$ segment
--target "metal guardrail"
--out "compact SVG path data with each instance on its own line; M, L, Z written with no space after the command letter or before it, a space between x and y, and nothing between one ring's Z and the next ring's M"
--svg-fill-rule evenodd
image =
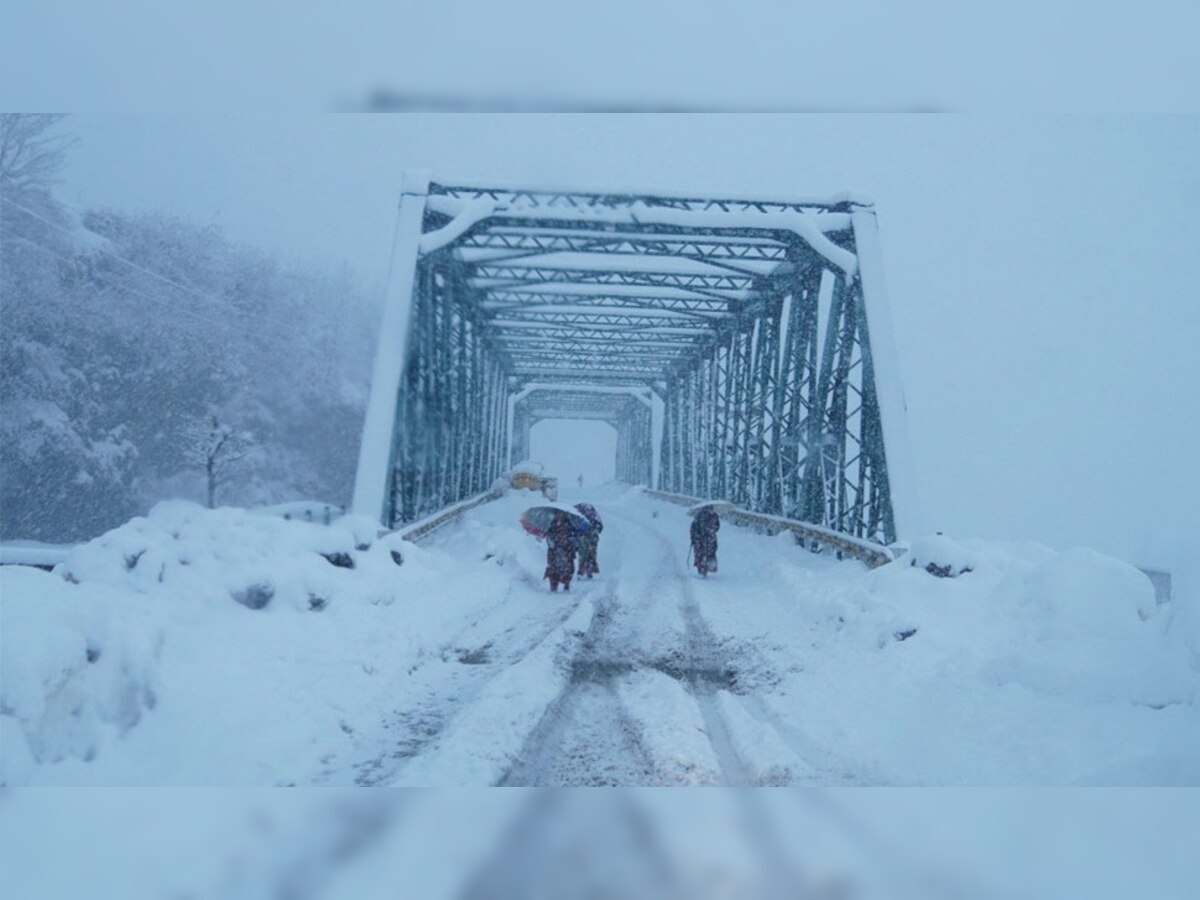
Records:
M858 559L873 568L893 561L896 557L891 550L883 545L839 533L830 529L796 520L734 508L721 514L721 518L735 524L760 529L772 534L788 531L794 534L806 548L812 549L816 546L832 549L840 555ZM644 493L650 497L685 506L692 506L705 502L707 498L700 498L648 489Z
M398 530L402 539L415 543L427 537L441 527L456 519L464 513L499 497L494 491L488 491L448 507L430 516L409 525L405 526Z

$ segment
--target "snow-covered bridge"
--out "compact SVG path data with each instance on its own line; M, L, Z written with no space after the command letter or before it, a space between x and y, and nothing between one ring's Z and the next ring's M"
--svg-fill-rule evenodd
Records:
M508 463L524 457L530 424L542 418L601 418L618 428L619 478L682 494L725 498L754 511L790 517L857 537L889 544L916 521L905 415L872 207L862 199L697 198L636 193L527 189L437 183L422 175L404 180L391 277L357 475L354 509L395 528L485 490Z
M1090 551L920 538L897 559L895 539L920 534L910 479L905 419L872 210L860 201L714 199L449 186L420 178L406 182L351 515L325 524L170 502L60 556L52 573L6 565L0 783L207 784L1171 784L1200 782L1197 669L1167 610L1137 569ZM543 586L544 549L516 525L534 495L488 491L497 475L526 452L532 422L551 417L600 419L616 426L619 483L583 493L563 484L563 501L596 503L605 518L599 577L552 596ZM737 504L721 533L721 572L713 580L688 577L686 499L701 496Z

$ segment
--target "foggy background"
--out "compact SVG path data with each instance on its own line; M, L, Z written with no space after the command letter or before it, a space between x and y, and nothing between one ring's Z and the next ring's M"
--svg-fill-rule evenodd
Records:
M579 476L583 476L583 486L587 488L606 483L614 478L617 431L613 426L601 421L564 419L560 420L544 420L533 425L530 434L530 453L532 459L545 465L545 474L557 476L562 484L576 485Z
M59 194L76 206L168 211L202 223L218 223L230 237L306 263L334 268L343 261L378 295L385 279L400 173L407 168L430 168L438 178L712 194L823 195L851 189L875 199L927 527L959 536L1039 540L1056 547L1088 545L1139 564L1174 569L1178 590L1195 581L1188 534L1200 494L1191 457L1200 426L1194 399L1197 265L1200 123L1191 116L697 115L409 115L79 116L67 124L80 135Z
M551 0L442 4L411 0L350 0L337 6L296 8L279 0L210 0L203 4L156 4L140 0L52 0L6 4L0 36L0 108L119 111L238 110L306 111L374 107L422 107L815 111L1196 111L1200 63L1193 47L1200 11L1190 0L1152 0L1135 6L1121 0L1095 0L1082 10L1077 0L1011 0L965 7L956 0L911 0L902 7L884 0L861 0L852 4L799 4L781 0L745 0L736 4L610 0L602 4L560 4Z

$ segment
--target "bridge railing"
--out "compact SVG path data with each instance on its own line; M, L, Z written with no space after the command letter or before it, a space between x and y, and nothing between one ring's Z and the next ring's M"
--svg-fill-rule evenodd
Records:
M415 543L427 537L435 531L456 519L468 511L497 498L498 494L490 490L445 508L425 518L409 524L398 530L401 538Z
M874 568L890 562L896 558L894 553L886 546L840 533L824 527L782 517L734 508L721 513L721 518L736 524L754 528L772 534L788 531L795 535L800 543L810 549L818 547L831 549L841 556L857 559ZM706 499L661 491L646 489L645 494L653 498L689 507L706 501Z

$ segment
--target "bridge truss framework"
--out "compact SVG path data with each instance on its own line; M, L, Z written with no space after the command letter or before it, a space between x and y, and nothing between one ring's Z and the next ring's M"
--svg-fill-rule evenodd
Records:
M539 190L432 183L426 176L409 176L402 194L393 265L356 481L354 508L395 527L481 491L528 451L528 430L543 417L608 420L618 431L618 478L677 493L724 499L756 511L786 516L888 544L916 519L905 413L872 207L853 197L814 200L695 198L612 192Z

